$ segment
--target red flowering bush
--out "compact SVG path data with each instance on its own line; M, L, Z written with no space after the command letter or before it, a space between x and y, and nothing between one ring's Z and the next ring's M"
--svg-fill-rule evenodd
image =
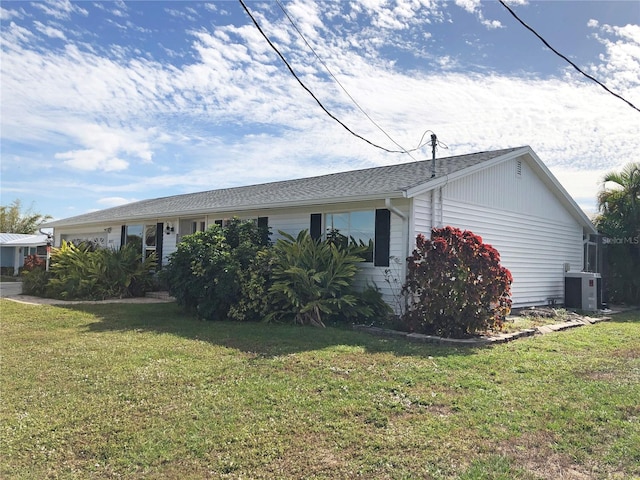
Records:
M471 232L449 227L432 229L432 240L427 239L422 235L418 235L415 249L408 261L407 280L402 292L409 298L409 305L401 320L405 328L410 331L460 338L487 329L499 329L511 306L510 291L512 276L509 270L500 265L500 256L497 250L490 245L484 244L481 237Z
M46 263L44 259L40 257L35 254L31 254L24 258L23 270L28 271L32 271L38 269L45 269Z

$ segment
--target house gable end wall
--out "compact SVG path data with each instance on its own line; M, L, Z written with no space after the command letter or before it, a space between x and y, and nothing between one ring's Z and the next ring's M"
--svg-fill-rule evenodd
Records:
M482 237L485 242L492 245L500 252L502 264L511 270L514 280L512 287L512 298L515 306L546 304L551 299L562 299L564 295L564 264L569 263L572 270L582 270L582 237L583 227L557 196L523 158L521 164L517 165L518 159L512 159L454 181L443 187L441 209L442 224L470 230Z

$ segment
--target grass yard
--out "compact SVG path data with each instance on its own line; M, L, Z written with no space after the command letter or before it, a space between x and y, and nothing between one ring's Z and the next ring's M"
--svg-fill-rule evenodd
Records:
M4 479L199 478L410 479L539 479L640 478L640 312L614 316L613 321L482 349L411 344L348 330L195 321L172 304L131 305L29 306L2 300L1 309L0 477Z

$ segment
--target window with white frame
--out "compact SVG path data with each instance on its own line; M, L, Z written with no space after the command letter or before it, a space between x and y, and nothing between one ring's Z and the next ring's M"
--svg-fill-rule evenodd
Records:
M353 243L367 247L365 254L365 262L373 262L375 234L375 211L371 210L365 211L357 211L325 214L325 226L324 239L330 239L343 246Z

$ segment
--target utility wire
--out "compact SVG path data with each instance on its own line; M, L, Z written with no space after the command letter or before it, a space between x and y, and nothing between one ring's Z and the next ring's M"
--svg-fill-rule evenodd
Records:
M367 118L372 124L376 127L393 143L401 149L405 153L409 155L412 159L417 160L409 153L419 149L407 150L390 136L359 104L340 82L332 72L328 66L309 43L297 26L280 0L276 0L276 2L288 20L306 45L326 70L333 79L354 104Z
M586 77L599 85L610 94L620 99L639 112L640 112L640 109L620 95L612 91L604 84L592 76L586 73L568 58L555 49L540 35L531 27L518 17L516 13L502 0L499 0L500 4L507 9L512 16L521 24L530 31L550 49L555 54L570 64L573 68Z
M376 144L351 130L351 129L329 111L308 87L304 84L284 57L264 32L243 1L244 0L239 0L239 1L246 13L247 13L258 30L270 46L276 53L284 63L290 72L302 87L307 91L326 114L338 123L350 133L356 137L377 148L390 153L406 153L406 150L391 150Z
M436 133L431 130L426 130L423 134L419 142L418 143L418 147L410 151L418 150L425 146L426 145L432 145L431 141L429 141L422 143L426 134L430 133L434 135ZM438 139L436 137L436 146L439 146L445 149L448 149L449 147Z

